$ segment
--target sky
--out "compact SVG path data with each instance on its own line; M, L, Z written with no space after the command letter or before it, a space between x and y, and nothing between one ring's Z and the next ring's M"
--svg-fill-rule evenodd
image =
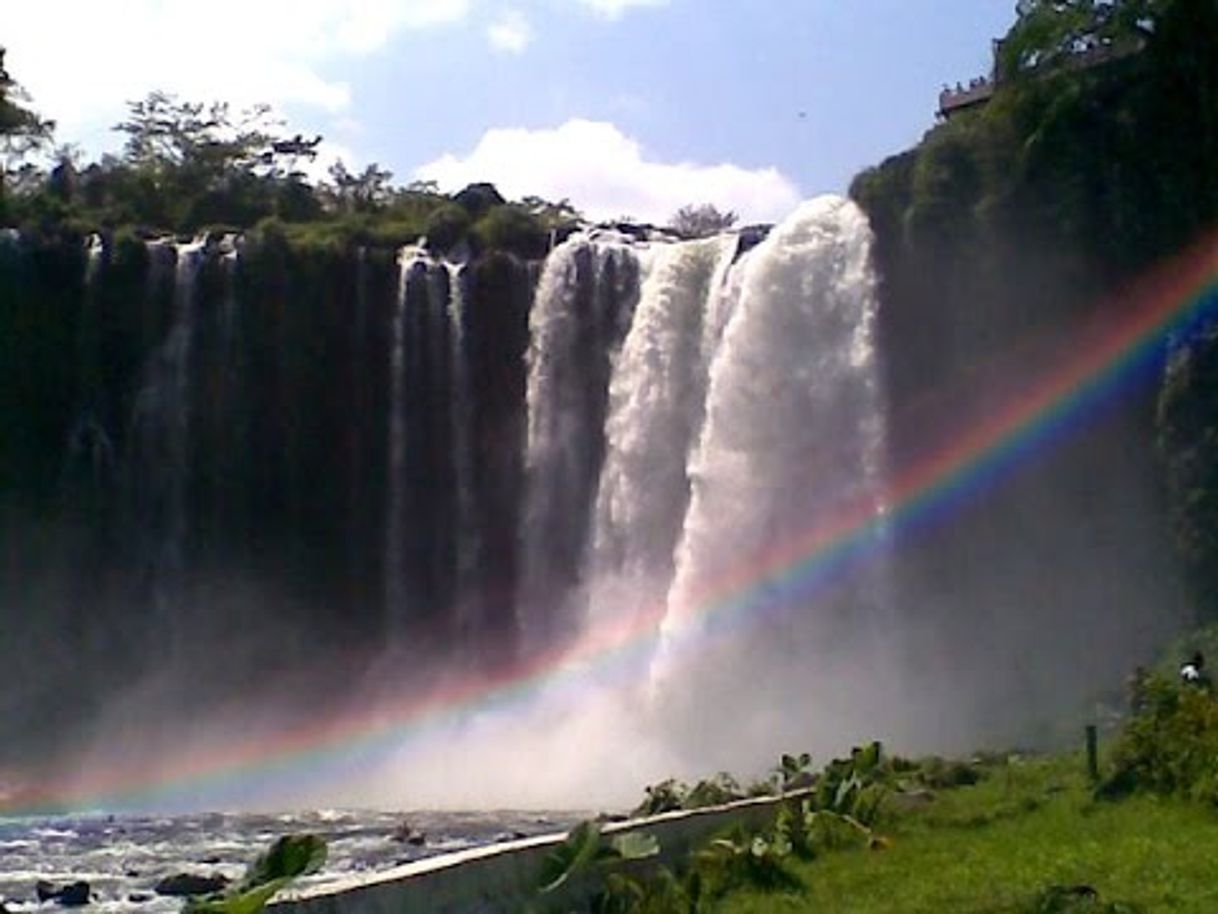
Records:
M31 95L32 107L58 122L57 141L76 143L91 157L122 146L112 127L125 115L125 103L160 88L189 100L273 105L289 132L325 136L324 163L339 158L353 171L373 162L392 171L396 184L433 179L446 191L476 180L492 180L507 197L568 198L590 218L663 221L684 204L708 202L737 212L744 222L778 220L804 198L846 190L854 173L912 145L932 124L940 87L988 72L991 39L1002 35L1014 19L1014 0L208 0L155 0L22 2L1 0L0 44L8 48L6 67Z

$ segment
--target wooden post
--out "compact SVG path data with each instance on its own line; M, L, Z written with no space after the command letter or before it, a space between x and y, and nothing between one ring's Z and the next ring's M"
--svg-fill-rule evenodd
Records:
M1087 725L1085 730L1086 736L1087 768L1089 778L1094 783L1099 781L1099 774L1097 745L1098 741L1097 732L1097 727L1094 725Z

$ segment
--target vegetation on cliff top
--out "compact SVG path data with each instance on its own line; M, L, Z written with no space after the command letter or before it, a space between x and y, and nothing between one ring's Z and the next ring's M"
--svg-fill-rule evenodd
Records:
M191 235L204 231L239 231L264 226L303 248L338 250L357 245L395 247L427 237L432 248L443 251L466 241L474 251L491 247L529 257L543 256L551 230L575 224L580 214L565 200L554 204L534 197L510 204L490 185L476 184L450 196L428 183L394 186L391 173L374 163L356 173L337 160L323 180L309 176L322 138L287 134L265 105L237 111L225 102L198 103L158 91L128 105L128 115L114 129L125 137L122 151L88 163L74 146L56 146L45 165L40 156L51 146L53 126L17 102L25 100L16 83L0 69L0 136L5 154L0 182L0 224L20 226L27 234L46 237L79 237L93 231Z

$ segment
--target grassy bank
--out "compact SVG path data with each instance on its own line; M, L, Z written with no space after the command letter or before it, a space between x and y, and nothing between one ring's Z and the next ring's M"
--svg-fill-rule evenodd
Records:
M729 914L760 912L876 912L1010 914L1054 914L1058 912L1218 912L1218 812L1207 806L1179 799L1140 795L1115 802L1094 800L1081 755L1043 759L1014 758L988 765L979 784L891 798L875 829L889 840L883 850L834 851L809 862L792 861L789 868L803 882L803 889L773 893L744 888L722 900L716 909Z

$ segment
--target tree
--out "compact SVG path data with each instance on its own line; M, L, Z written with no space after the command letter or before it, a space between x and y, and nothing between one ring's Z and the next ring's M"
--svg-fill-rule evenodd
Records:
M265 104L236 112L224 102L201 103L181 101L171 94L155 90L142 100L128 103L129 116L113 128L127 136L118 174L110 174L114 187L126 186L137 193L125 194L124 204L132 204L126 218L190 231L210 222L245 226L286 208L292 212L313 212L317 208L300 206L299 193L303 177L297 169L300 158L314 158L322 137L281 137L277 132L281 125Z
M568 198L564 198L555 203L533 195L521 199L519 205L538 219L545 228L549 229L576 224L583 220L583 216Z
M730 229L736 222L739 216L733 211L722 212L712 204L706 203L699 205L687 205L678 210L670 220L670 229L684 238L705 238Z
M350 173L340 158L328 170L332 183L331 193L338 209L345 212L369 212L381 209L392 198L392 172L381 168L375 163L368 165L361 174Z
M28 101L28 95L6 70L4 65L5 49L0 46L0 140L6 153L16 152L23 154L49 141L54 125L53 121L45 120L22 104Z
M38 174L37 169L24 161L28 155L50 142L54 126L52 121L42 119L38 114L24 106L29 97L7 71L4 64L5 49L0 46L0 213L4 212L4 198L7 185L11 185L15 177L23 176L22 183L28 184L31 172Z

